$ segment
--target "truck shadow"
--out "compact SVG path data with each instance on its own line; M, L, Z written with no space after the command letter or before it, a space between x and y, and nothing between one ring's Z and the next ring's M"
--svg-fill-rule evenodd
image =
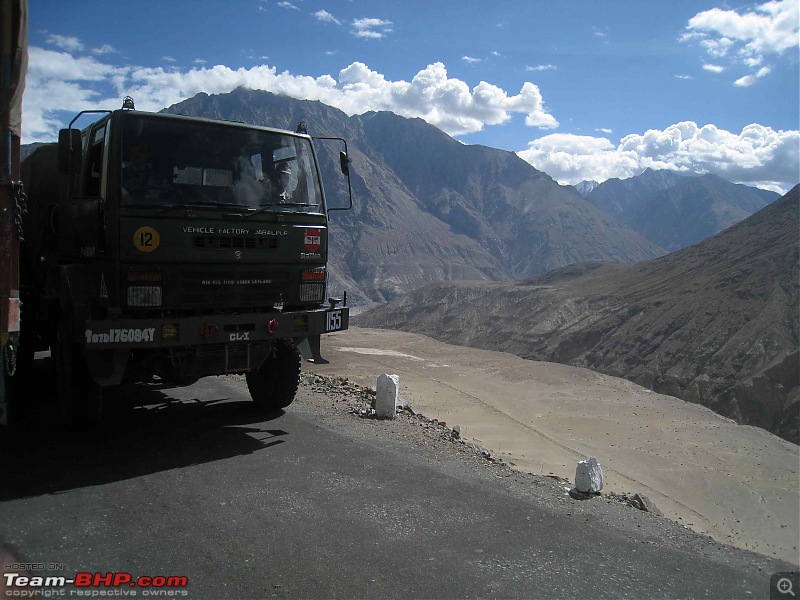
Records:
M173 390L150 384L136 384L122 387L110 393L104 407L104 418L100 427L84 432L66 431L62 425L56 400L56 391L49 358L35 361L33 383L21 392L25 407L18 410L14 426L0 432L0 501L65 491L86 486L101 484L252 453L281 444L290 433L278 428L269 428L270 422L280 419L282 411L267 414L256 411L251 401L242 399L235 391L212 378L202 380L190 388L183 388L179 398L169 394Z

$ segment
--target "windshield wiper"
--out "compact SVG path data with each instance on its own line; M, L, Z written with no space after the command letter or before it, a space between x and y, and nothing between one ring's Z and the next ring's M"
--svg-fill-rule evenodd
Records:
M198 201L192 201L190 202L185 202L162 207L158 214L174 210L197 208L222 208L235 207L245 209L246 207L236 203L224 202Z
M297 207L308 207L312 205L306 203L294 202L277 202L260 206L260 207L251 213L246 214L246 219L265 212L269 209L276 207L281 207L285 206L290 207L292 206Z

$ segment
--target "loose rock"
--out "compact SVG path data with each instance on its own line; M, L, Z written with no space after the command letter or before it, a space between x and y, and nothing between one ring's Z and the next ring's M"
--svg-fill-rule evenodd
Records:
M599 493L603 487L603 480L602 467L594 457L589 457L587 460L581 461L577 464L575 479L575 490L582 493Z

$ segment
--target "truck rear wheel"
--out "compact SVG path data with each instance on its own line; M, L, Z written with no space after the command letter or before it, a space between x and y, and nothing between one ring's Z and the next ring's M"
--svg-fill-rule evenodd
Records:
M251 371L246 374L246 380L252 399L259 408L268 411L277 410L288 407L293 401L299 385L301 359L300 354L296 347L288 343L278 343L275 347L273 353L268 356L257 371Z
M56 339L56 370L58 390L58 398L62 416L67 426L71 429L87 429L97 425L101 419L102 399L102 388L93 381L81 348L71 340L68 333L69 329L66 321L62 320L59 324Z

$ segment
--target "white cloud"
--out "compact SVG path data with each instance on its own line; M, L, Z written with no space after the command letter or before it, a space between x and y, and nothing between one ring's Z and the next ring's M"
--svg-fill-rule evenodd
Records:
M757 82L757 80L765 76L771 72L771 67L762 67L759 71L754 74L745 76L740 78L734 82L734 85L741 87L747 87L751 86Z
M736 42L743 44L749 55L779 54L798 45L798 20L800 13L797 0L779 0L768 2L756 7L754 12L740 14L733 10L724 10L716 8L696 14L688 23L687 29L700 35L702 39L712 45L721 44L729 46Z
M116 107L124 95L134 96L138 109L156 111L203 92L211 94L226 93L240 86L264 90L301 99L319 100L352 115L370 111L388 110L407 117L419 117L453 135L470 133L508 121L513 113L523 113L528 127L556 128L559 122L546 111L539 88L527 81L517 95L510 95L501 88L483 81L471 89L464 81L449 77L444 63L434 63L421 70L409 81L390 81L364 64L356 62L341 70L336 78L330 75L315 77L293 75L266 65L235 69L220 65L211 67L197 66L187 71L177 68L115 67L99 61L94 57L76 57L31 46L29 72L24 101L23 135L25 142L53 140L62 124L54 117L60 111L78 112L88 107Z
M300 10L296 5L291 2L287 1L279 1L281 2L277 2L277 7L278 6L282 8L293 10Z
M106 80L111 76L123 72L124 68L115 67L104 63L93 57L76 57L66 52L60 52L34 47L29 47L29 62L27 75L28 83L43 79L48 80L58 80L71 82L82 81L97 82Z
M557 70L558 68L557 66L550 64L546 64L544 65L530 66L526 66L526 71L533 71L535 72L540 71Z
M461 60L469 64L476 64L482 62L481 59L475 58L468 56L464 55Z
M692 80L693 78L692 76L684 74L678 74L674 77L683 80Z
M105 44L101 46L92 50L92 53L98 55L104 55L116 53L116 49L112 46L108 44Z
M526 161L564 184L574 184L584 180L604 181L609 178L626 178L637 175L647 168L672 170L690 173L713 173L731 181L763 185L772 189L785 191L797 183L800 176L800 131L779 131L757 124L748 125L737 135L710 124L699 128L694 122L688 121L672 125L663 130L649 130L643 134L626 135L616 147L609 139L565 134L551 134L529 143L528 149L517 153Z
M734 41L725 37L717 39L701 39L701 44L709 55L715 58L720 58L725 57L730 49L734 45Z
M725 69L726 68L719 65L709 64L704 64L702 69L715 73L720 73L724 71Z
M798 36L800 32L800 3L796 0L773 0L757 6L750 12L740 12L715 8L701 12L690 19L686 27L687 31L679 39L685 42L697 41L713 59L728 57L732 63L753 69L762 65L768 56L781 56L791 49L796 50L798 46ZM765 76L752 73L739 79L735 84L741 86L752 85L758 79Z
M47 37L46 42L64 50L68 52L78 52L83 50L83 45L78 38L74 37L52 34Z
M328 23L332 23L337 25L341 25L342 23L330 13L325 10L320 10L312 14L318 21Z
M353 30L356 37L367 39L379 39L384 38L387 34L392 32L392 22L375 18L362 18L353 21Z

